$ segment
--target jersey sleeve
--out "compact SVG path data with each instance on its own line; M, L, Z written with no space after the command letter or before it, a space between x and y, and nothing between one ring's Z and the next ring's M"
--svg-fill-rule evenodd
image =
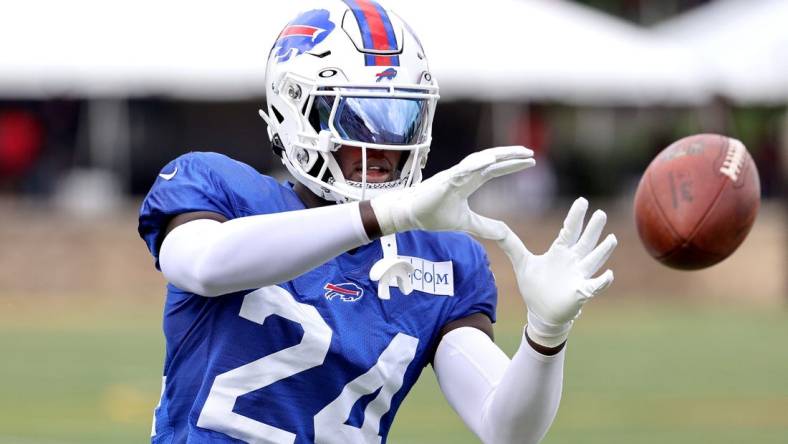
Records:
M172 218L183 213L202 211L218 213L229 219L245 216L242 198L252 175L256 173L252 168L223 155L215 153L192 152L181 156L164 166L144 200L140 208L138 231L158 264L159 248L167 225Z
M455 272L456 280L452 306L449 313L448 322L465 317L475 313L482 313L487 315L494 323L497 303L497 289L494 276L491 270L488 258L483 246L468 236L467 249L462 260L456 263L457 268Z

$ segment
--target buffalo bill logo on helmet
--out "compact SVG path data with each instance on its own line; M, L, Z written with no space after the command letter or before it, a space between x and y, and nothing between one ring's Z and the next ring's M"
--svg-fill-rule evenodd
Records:
M396 77L397 73L397 71L393 68L389 68L377 74L376 75L377 79L376 82L379 82L384 79L391 80L392 80Z
M329 10L312 10L304 13L299 16L285 27L279 36L274 46L273 51L276 57L277 62L284 62L288 60L292 57L297 56L309 51L321 42L332 32L335 27L334 23L329 20Z

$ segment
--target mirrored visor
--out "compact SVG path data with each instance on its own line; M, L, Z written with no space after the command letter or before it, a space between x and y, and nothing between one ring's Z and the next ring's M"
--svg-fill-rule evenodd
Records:
M411 145L425 142L429 115L428 101L424 99L415 99L372 97L352 97L316 96L313 109L319 119L319 130L329 130L328 120L335 100L339 100L334 118L333 125L340 137L346 140L367 143L394 145Z

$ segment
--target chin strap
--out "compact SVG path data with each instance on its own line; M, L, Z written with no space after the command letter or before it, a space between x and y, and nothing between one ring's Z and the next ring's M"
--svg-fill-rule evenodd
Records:
M390 234L380 238L381 245L383 252L383 258L375 263L372 267L369 275L371 280L378 281L378 298L386 300L390 299L390 292L389 287L394 286L398 287L403 294L411 294L413 287L410 277L414 270L414 268L410 262L399 258L397 252L396 234Z

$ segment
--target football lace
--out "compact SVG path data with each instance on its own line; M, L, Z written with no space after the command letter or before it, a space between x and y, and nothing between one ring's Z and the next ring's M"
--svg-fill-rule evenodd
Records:
M721 173L729 177L734 182L736 182L743 166L746 150L743 144L739 141L731 138L726 156L726 157L720 170Z

